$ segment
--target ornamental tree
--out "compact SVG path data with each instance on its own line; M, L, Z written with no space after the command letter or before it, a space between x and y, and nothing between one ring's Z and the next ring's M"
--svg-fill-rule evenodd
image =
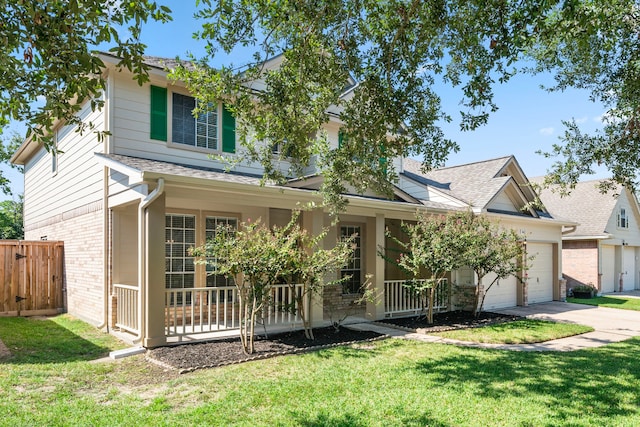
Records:
M401 223L402 236L399 237L386 233L399 248L394 250L387 250L384 256L388 261L396 263L410 278L405 284L421 301L423 309L426 313L428 323L433 323L433 308L436 286L448 273L461 267L464 260L459 229L460 222L459 214L435 215L420 211L416 216L416 223ZM397 257L394 261L391 255L398 251ZM419 280L426 276L428 280Z
M423 306L427 312L428 322L432 324L434 292L436 284L450 272L463 267L471 267L476 277L475 294L473 311L476 316L481 312L487 293L495 283L510 276L515 276L522 282L522 274L526 267L527 260L522 239L514 230L501 228L484 216L476 215L470 210L438 215L422 213L417 214L415 223L402 223L403 237L390 236L398 246L399 253L395 263L411 277L405 285L422 298ZM484 279L493 272L493 278L489 284L485 286ZM393 262L390 256L392 251L387 250L383 255L388 261ZM425 277L429 278L425 281L417 281Z
M295 303L283 309L295 311L302 320L307 338L313 339L309 312L312 296L321 293L324 286L335 284L341 280L326 280L326 275L344 266L352 254L352 243L350 239L338 241L332 249L326 249L322 246L328 230L324 230L319 235L313 236L298 224L299 212L294 210L291 220L283 227L268 227L259 219L253 222L240 222L238 229L225 225L218 226L214 235L205 245L194 250L194 255L202 257L204 263L209 263L215 266L214 273L232 278L238 293L239 309L241 320L240 334L243 350L247 355L254 352L255 325L263 310L270 301L272 287L277 284L287 284L293 288ZM303 284L303 290L296 292L296 284Z
M515 276L521 284L524 280L523 276L527 263L532 257L527 258L522 236L518 235L513 229L504 229L484 216L472 214L471 210L457 216L459 234L457 243L462 250L462 264L472 269L476 276L475 301L473 310L476 317L480 315L487 294L493 285L502 279ZM487 284L482 281L492 273L492 280Z

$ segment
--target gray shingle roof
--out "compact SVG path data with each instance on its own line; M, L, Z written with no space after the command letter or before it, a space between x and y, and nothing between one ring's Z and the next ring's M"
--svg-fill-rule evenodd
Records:
M167 69L171 70L176 68L180 63L184 66L189 69L193 69L193 64L191 61L181 60L179 61L174 58L167 58L163 57L143 55L144 63L150 66L162 69Z
M407 177L432 186L472 206L483 208L490 202L509 180L510 176L499 176L500 173L510 161L514 159L512 155L499 158L457 166L435 169L426 173L420 172L421 162L411 159L404 159L404 170Z
M553 192L549 189L540 190L540 199L553 216L566 218L579 223L575 231L566 235L571 237L586 236L605 236L607 223L616 206L617 199L612 192L604 194L600 192L598 185L602 180L591 180L578 183L568 196L561 197L559 192ZM615 190L616 195L624 189L619 185ZM540 182L542 178L533 178L531 182Z
M152 173L157 175L195 178L255 186L261 185L262 175L255 175L219 169L147 159L115 154L94 153L101 158L111 160L138 172ZM345 195L365 199L382 200L403 203L416 204L418 200L412 201L404 200L400 198L393 200L382 199L377 197L357 195L353 194L347 194ZM428 202L424 206L436 208L451 208L440 203ZM263 186L286 189L294 188L292 187L275 185L273 182L266 182ZM314 188L294 187L303 190L316 191Z
M174 163L115 154L109 154L95 153L96 156L116 161L128 167L141 172L148 172L160 174L189 177L220 181L230 182L253 185L260 185L260 181L261 177L252 175L235 172L226 172L220 169L201 167L190 165Z

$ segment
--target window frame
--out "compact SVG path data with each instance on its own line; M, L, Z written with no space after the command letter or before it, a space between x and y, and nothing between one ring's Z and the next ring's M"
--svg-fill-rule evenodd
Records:
M170 215L191 216L195 217L195 248L203 245L206 241L206 221L208 217L213 217L231 219L235 219L237 227L240 223L243 216L239 213L231 212L195 210L174 208L165 210L165 218ZM203 288L207 287L207 266L196 262L199 258L193 257L195 263L194 278L194 288ZM166 287L166 263L165 266L165 289L172 289ZM232 283L224 286L232 286ZM166 225L165 232L166 234Z
M358 290L356 291L351 281L345 282L342 283L342 295L359 295L363 293L363 271L365 271L365 258L363 255L363 249L365 244L364 239L364 232L365 225L360 223L340 223L338 231L340 240L344 237L342 232L343 228L356 228L359 230L357 239L358 243L356 250L359 250L360 254L357 258L355 252L350 261L355 263L356 258L359 262L359 268L341 268L339 271L339 277L342 278L347 273L354 271L359 271L359 281Z
M223 153L223 135L222 122L223 106L221 102L218 102L215 109L216 117L216 149L197 146L197 135L194 133L194 138L193 145L186 144L178 142L174 142L173 124L174 114L173 116L174 104L174 94L192 98L197 106L198 100L186 91L172 90L168 90L168 96L167 119L167 146L173 148L177 148L185 150L203 153ZM196 118L192 115L194 122L194 129L196 126Z
M629 227L629 215L627 214L627 210L625 207L621 207L618 209L617 222L617 228L622 229L628 229Z

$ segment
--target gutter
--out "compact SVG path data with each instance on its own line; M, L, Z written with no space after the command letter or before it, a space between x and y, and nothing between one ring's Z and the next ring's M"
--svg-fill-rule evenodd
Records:
M107 334L109 331L109 309L110 279L111 275L109 258L110 256L110 233L111 227L108 203L109 195L109 168L105 165L103 168L103 190L102 201L103 223L103 304L103 323L99 325L99 329L106 328ZM113 137L112 127L114 86L114 79L111 72L106 77L106 87L104 93L106 103L104 111L104 128L108 133L103 142L103 151L106 155L111 152L111 145Z
M137 339L142 341L146 324L145 320L146 318L145 303L147 294L146 277L146 239L147 233L145 220L147 207L153 203L157 198L163 194L165 186L164 178L158 178L157 187L149 194L141 200L138 213L138 285L139 289L138 300L138 327L139 331Z

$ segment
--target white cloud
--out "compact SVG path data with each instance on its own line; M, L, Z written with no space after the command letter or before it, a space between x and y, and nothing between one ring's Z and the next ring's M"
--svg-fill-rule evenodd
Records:
M575 123L580 124L586 123L588 121L588 117L586 116L583 117L574 119Z
M541 128L539 131L540 134L544 136L551 136L554 132L554 128L552 127L544 127L546 128Z
M605 125L618 123L622 121L623 117L615 116L608 111L607 111L602 114L601 115L594 118L594 122L601 123ZM627 118L625 117L624 117L625 120Z

